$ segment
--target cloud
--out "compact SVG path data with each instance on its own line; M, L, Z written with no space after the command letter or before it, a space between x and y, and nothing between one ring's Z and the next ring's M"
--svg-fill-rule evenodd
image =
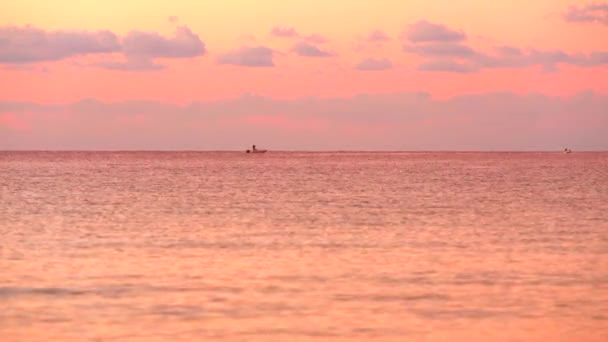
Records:
M404 36L410 41L414 43L425 42L458 42L466 40L467 38L466 34L461 31L457 31L449 28L444 25L431 23L425 20L420 20L410 26Z
M173 24L176 24L179 20L180 19L176 16L169 16L168 19L169 22Z
M608 3L598 3L594 4L590 4L580 7L575 6L571 6L564 15L564 20L569 22L580 23L598 23L608 25Z
M411 27L426 28L417 33L418 35L414 43L403 45L403 51L418 55L428 59L417 67L418 70L427 71L437 71L463 73L473 73L484 69L501 68L524 68L537 65L541 66L548 72L556 71L559 64L567 64L582 67L593 67L603 65L608 65L608 51L594 51L589 54L571 54L558 49L544 51L533 49L526 51L510 46L501 46L494 48L494 54L475 49L463 42L456 42L452 40L466 40L466 35L462 32L453 30L444 25L434 24L423 21L423 26L419 22ZM455 35L454 31L459 34L459 38ZM409 33L416 32L411 29ZM431 35L435 39L429 39Z
M122 52L126 58L126 62L119 62L112 60L88 64L88 65L116 71L156 71L166 69L165 65L155 63L154 60L158 58L167 58L176 59L191 58L205 55L207 51L204 43L200 40L199 36L194 33L186 26L180 26L176 28L174 37L164 37L157 33L152 32L130 31L122 40Z
M328 51L323 50L313 45L306 42L298 42L291 50L295 52L300 56L311 57L328 57L336 55Z
M441 44L437 45L423 45L405 46L404 50L430 59L419 66L418 70L425 70L463 72L473 72L485 69L508 68L524 68L538 65L543 67L547 71L556 71L560 63L582 67L592 67L608 65L608 51L596 51L589 54L570 54L560 50L539 51L534 49L524 52L517 49L509 50L499 49L497 54L488 54L481 51L477 51L465 45Z
M13 64L49 61L56 61L81 55L121 52L121 45L117 35L109 31L46 31L28 26L24 27L5 26L0 28L0 63Z
M181 26L176 29L175 36L170 38L163 37L157 33L144 32L138 31L131 31L123 40L123 52L128 57L133 56L150 59L159 58L190 58L204 55L206 52L205 44L200 40L199 36L195 34L186 26Z
M366 38L364 39L368 42L383 42L388 41L391 39L390 38L387 34L382 31L378 30L373 30L375 31L370 32Z
M90 64L90 65L110 70L123 71L153 71L166 69L165 65L155 63L151 60L146 58L131 58L124 62L106 61L94 63Z
M429 57L443 56L452 57L458 57L465 58L474 56L477 53L472 48L463 44L453 43L429 43L431 44L411 45L407 45L403 47L404 51L420 55L420 56Z
M290 38L300 38L306 41L313 43L319 44L326 43L328 40L321 35L317 34L313 34L306 36L301 35L295 28L291 27L286 27L276 26L271 29L270 34L277 37Z
M354 67L355 70L368 71L376 71L392 69L393 65L391 61L387 59L379 59L367 58L356 64Z
M380 30L374 30L363 36L358 36L355 41L353 45L353 50L357 52L361 52L365 51L372 52L376 52L381 49L384 43L391 40L391 39L387 34Z
M11 64L4 66L0 66L0 70L24 71L44 72L48 72L50 70L46 67L40 67L35 65L29 64Z
M282 37L298 37L299 35L297 31L292 27L281 27L275 26L277 27L272 28L271 33L273 36Z
M426 71L438 71L442 72L465 73L472 73L478 71L478 67L473 65L455 61L450 59L433 59L426 61L417 66L417 70Z
M252 67L272 67L275 65L273 59L275 51L265 46L259 46L255 47L244 47L222 54L217 60L217 64L225 64Z
M122 53L128 61L124 63L111 60L83 65L93 66L115 70L160 70L165 67L153 62L158 58L191 58L204 55L206 51L205 45L196 34L191 31L187 26L181 26L176 29L174 37L164 37L157 33L151 32L131 31L123 39L111 31L45 31L37 28L27 27L23 28L13 27L0 27L0 63L9 64L23 64L47 61L56 61L86 55L100 55L105 56L114 53Z
M608 95L586 92L567 97L555 97L538 94L519 94L499 92L454 97L439 101L424 93L363 94L350 97L324 98L311 97L283 100L251 95L226 100L175 105L151 101L133 101L106 103L94 100L86 100L64 105L46 105L24 102L0 102L0 150L15 149L73 149L215 150L222 149L243 150L253 142L276 150L361 150L547 150L560 151L566 146L576 150L608 150L608 137L605 130L608 125Z
M3 126L13 131L18 132L29 131L29 127L27 122L23 119L19 117L15 114L10 112L5 113L0 113L0 132Z
M328 42L328 40L324 37L318 34L314 34L304 37L305 40L312 43L322 44Z
M495 47L495 51L496 51L498 55L506 57L518 57L523 55L522 50L518 48L507 46L498 46L500 47Z
M591 67L601 65L607 65L608 63L608 51L595 51L586 56L580 56L579 54L579 60L575 62L580 66L589 66Z

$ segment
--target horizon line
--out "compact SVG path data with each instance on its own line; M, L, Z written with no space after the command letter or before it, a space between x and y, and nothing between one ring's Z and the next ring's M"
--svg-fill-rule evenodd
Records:
M565 151L560 149L542 150L343 150L268 150L267 153L562 153ZM176 152L201 153L245 153L246 150L223 149L213 150L177 149L85 149L0 149L0 153L11 152L79 152L124 153L142 152L151 153L172 153ZM608 149L604 150L571 150L570 148L571 153L607 153Z

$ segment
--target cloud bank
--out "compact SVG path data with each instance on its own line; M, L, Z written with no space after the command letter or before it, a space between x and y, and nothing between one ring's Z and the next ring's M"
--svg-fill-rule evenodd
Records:
M0 63L13 64L60 60L81 55L120 52L122 47L118 36L109 30L93 32L85 31L52 31L48 32L41 29L27 26L22 28L11 26L0 27Z
M587 54L578 53L572 54L558 49L545 51L533 49L525 51L515 47L503 46L495 48L492 54L476 49L467 44L468 37L464 32L455 30L441 24L436 24L425 21L420 21L410 26L403 36L411 42L403 45L403 50L408 53L415 54L427 59L416 68L422 71L433 71L463 73L471 73L480 71L484 69L511 68L525 68L533 66L542 66L545 71L557 71L559 63L583 67L594 67L608 64L608 51L594 51Z
M49 70L34 63L58 61L85 56L94 56L93 62L74 61L74 65L89 66L118 71L153 71L166 69L162 61L168 59L188 59L207 55L207 46L188 26L175 26L174 36L164 36L158 33L134 30L122 37L108 30L93 31L79 30L45 30L33 27L0 26L0 70L42 71ZM497 47L492 51L483 51L475 48L464 31L426 20L419 20L408 26L401 36L405 43L401 46L404 52L420 56L424 59L416 68L421 71L464 73L474 73L485 69L542 67L547 72L557 71L560 65L569 65L581 67L594 67L608 65L608 50L573 53L557 49L551 50L527 49L505 46ZM290 52L303 57L330 57L339 55L321 45L327 42L326 38L318 34L302 35L293 27L276 26L269 31L272 36L288 38L294 42ZM242 47L219 55L216 63L250 67L269 67L276 66L273 59L277 52L272 48L260 45L256 47ZM569 7L563 18L571 22L593 22L608 24L608 3ZM359 43L354 46L355 51L377 52L391 37L381 30L374 30L358 38ZM391 62L372 60L363 60L353 68L359 70L385 70L393 67ZM168 17L173 25L178 22L178 17Z
M590 4L580 7L576 6L571 6L564 15L564 20L575 23L597 23L605 25L608 25L608 3L596 3Z
M193 33L186 25L177 27L174 37L165 37L157 33L152 32L132 31L122 38L110 31L48 31L27 26L23 28L9 26L0 28L0 63L7 64L23 64L50 61L57 61L80 56L91 55L105 55L113 53L121 53L127 62L118 62L111 60L89 64L93 66L115 70L155 70L164 69L163 65L157 64L154 60L160 58L176 59L203 56L206 52L206 47L197 34Z
M45 105L23 102L0 102L0 149L134 149L241 150L254 143L278 150L562 150L565 146L576 150L608 150L608 112L608 95L586 92L570 97L553 97L537 94L519 95L511 93L494 93L460 96L445 100L434 100L426 93L366 94L343 98L322 98L310 97L291 100L279 100L249 94L235 99L211 102L195 102L184 106L142 101L105 103L94 100L85 100L65 105Z

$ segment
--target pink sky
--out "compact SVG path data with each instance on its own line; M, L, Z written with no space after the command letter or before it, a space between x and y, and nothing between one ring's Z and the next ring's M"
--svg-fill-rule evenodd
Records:
M573 148L595 150L608 150L608 3L554 0L517 3L510 1L429 1L299 0L280 4L272 0L176 1L137 1L23 0L2 5L0 12L0 149L241 149L255 142L271 149L473 149L480 150Z

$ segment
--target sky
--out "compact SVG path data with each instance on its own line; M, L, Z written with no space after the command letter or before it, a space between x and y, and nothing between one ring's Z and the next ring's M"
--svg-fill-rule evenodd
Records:
M608 2L561 0L511 1L449 0L294 0L284 3L268 0L126 0L19 0L0 3L0 150L243 150L254 144L272 150L559 150L608 150Z

